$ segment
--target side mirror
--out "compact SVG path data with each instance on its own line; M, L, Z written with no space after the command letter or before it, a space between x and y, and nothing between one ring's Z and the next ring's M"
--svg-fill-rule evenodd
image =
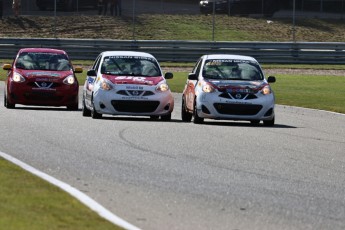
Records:
M87 71L87 76L96 77L97 75L96 71L92 69Z
M276 78L273 76L269 76L267 80L269 82L267 83L272 83L276 82Z
M188 80L198 80L198 78L196 74L194 73L189 73L188 78Z
M74 71L76 73L82 73L83 72L83 68L81 67L76 67Z
M165 79L172 79L173 77L173 73L169 72L168 72L166 73L165 74Z
M4 64L3 66L3 70L11 70L12 68L11 64Z

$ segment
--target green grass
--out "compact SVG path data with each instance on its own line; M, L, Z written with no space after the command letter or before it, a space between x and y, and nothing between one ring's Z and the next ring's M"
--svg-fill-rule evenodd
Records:
M202 40L211 41L213 38L213 23L212 16L207 16L199 14L195 15L179 14L174 15L166 14L142 14L135 17L134 37L133 34L133 21L132 17L101 17L93 15L62 16L58 16L54 24L51 16L21 16L17 18L11 17L6 17L0 21L1 37L24 37L28 38L32 37L49 38L53 37L62 38L81 38L134 40ZM214 26L214 41L275 41L279 42L292 41L292 22L291 18L277 18L269 19L274 23L267 23L267 18L258 18L220 15L216 15ZM344 20L338 19L306 18L297 18L295 24L295 37L296 41L310 42L345 42L345 25Z
M12 164L0 158L0 179L1 183L0 190L0 229L13 230L25 229L36 230L44 230L48 229L53 230L63 229L78 230L96 229L101 230L110 230L123 229L116 226L102 218L78 201L56 187L50 184Z
M298 75L278 75L276 83L271 84L276 96L276 103L278 104L325 110L342 113L345 113L345 76L320 76Z

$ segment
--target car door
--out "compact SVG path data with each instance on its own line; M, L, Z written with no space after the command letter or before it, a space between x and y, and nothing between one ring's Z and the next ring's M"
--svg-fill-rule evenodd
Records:
M201 59L199 59L194 68L192 72L192 73L189 74L186 85L185 94L185 100L186 106L189 111L193 111L194 106L195 92L196 84L198 83L198 79L203 61L202 57Z

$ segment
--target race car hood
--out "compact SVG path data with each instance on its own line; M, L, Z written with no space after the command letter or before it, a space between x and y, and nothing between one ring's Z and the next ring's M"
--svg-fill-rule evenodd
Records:
M73 74L73 72L71 71L51 71L31 70L18 70L17 68L16 72L17 72L30 81L39 81L54 82L58 82L64 79L68 76Z
M103 77L110 81L114 84L127 84L146 85L152 85L150 86L156 85L160 82L164 80L165 79L161 76L157 77L152 77L134 76L121 76L107 75L103 75Z
M221 81L217 80L210 80L209 83L211 83L216 88L220 91L225 91L240 92L244 91L247 92L252 92L254 93L259 91L268 84L266 81L254 81L228 80Z

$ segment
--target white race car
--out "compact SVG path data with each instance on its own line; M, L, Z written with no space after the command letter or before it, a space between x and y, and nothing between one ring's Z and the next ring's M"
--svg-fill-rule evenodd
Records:
M183 121L190 121L194 115L193 123L202 123L204 118L228 120L246 120L256 124L262 121L265 126L273 126L275 121L275 112L274 114L275 99L274 94L269 84L276 81L275 77L271 76L266 80L259 63L252 57L236 55L222 55L214 54L212 55L203 55L197 62L193 70L189 75L183 92L181 116Z
M170 121L172 112L174 107L174 100L166 80L173 78L173 74L168 72L163 76L161 68L157 60L150 54L141 52L123 51L107 51L100 54L96 59L92 67L87 73L87 77L84 85L83 92L82 110L83 116L90 116L93 118L101 118L103 114L118 115L149 116L154 119L161 117L161 120Z

